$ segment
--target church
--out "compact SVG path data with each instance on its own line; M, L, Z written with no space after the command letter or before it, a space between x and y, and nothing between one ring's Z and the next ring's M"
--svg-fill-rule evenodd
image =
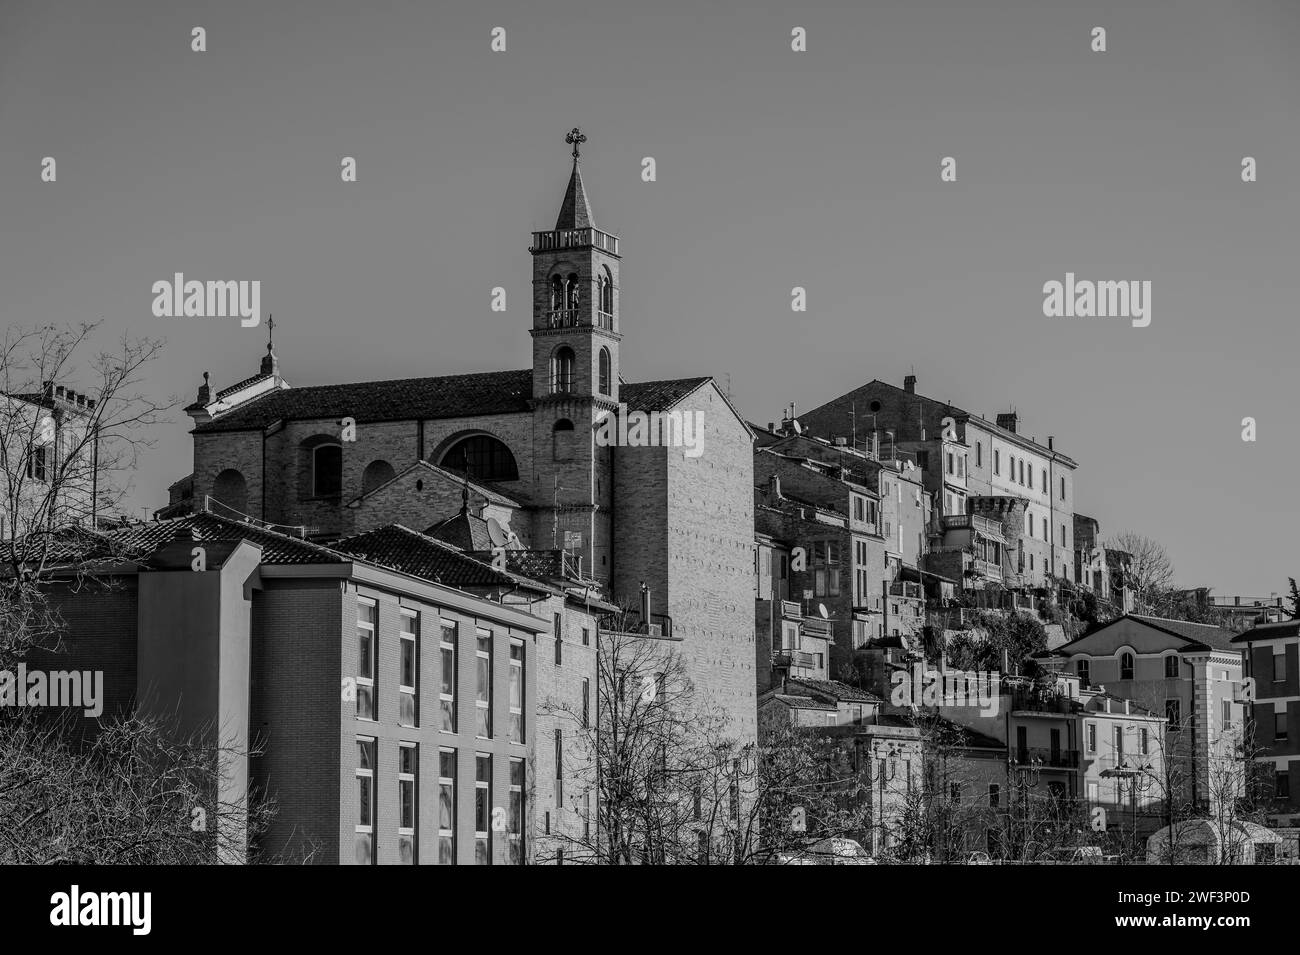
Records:
M565 574L605 601L636 609L646 593L666 623L654 632L678 643L701 701L724 709L742 743L755 738L753 433L711 376L632 383L621 377L620 239L597 227L582 175L579 130L569 133L573 165L554 228L532 235L532 368L459 375L292 387L270 342L257 374L214 394L206 379L188 413L193 418L193 475L173 486L173 502L164 517L190 507L237 519L248 518L326 544L396 523L472 552L543 552L557 556ZM634 415L670 426L674 420L696 423L690 447L670 439L613 442L596 438L629 430L610 426L609 417Z

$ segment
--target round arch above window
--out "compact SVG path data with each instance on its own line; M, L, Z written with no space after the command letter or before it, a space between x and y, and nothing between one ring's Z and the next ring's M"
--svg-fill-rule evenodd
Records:
M518 467L514 456L506 444L491 435L480 433L466 436L450 443L437 462L439 466L458 473L465 474L474 479L489 481L515 481L519 479Z
M247 515L247 483L241 472L235 469L226 469L218 474L213 484L212 493L213 499L231 509L241 514Z
M395 477L395 471L391 464L385 460L378 459L368 464L363 473L362 480L362 494L369 493L390 481Z

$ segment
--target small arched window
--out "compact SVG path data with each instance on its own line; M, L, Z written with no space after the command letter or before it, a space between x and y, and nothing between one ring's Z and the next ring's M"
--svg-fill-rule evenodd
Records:
M1134 658L1133 653L1126 652L1121 655L1120 664L1120 680L1130 680L1134 679Z
M321 444L312 449L312 493L314 497L336 497L341 494L342 484L342 447L338 444Z
M614 311L612 274L608 267L602 267L599 278L599 310L601 314L601 327L612 328L612 316Z
M580 308L580 286L578 277L576 273L570 273L566 282L566 301L565 308L573 310Z
M552 393L571 393L573 388L574 351L567 346L561 346L554 354L552 361Z
M558 273L551 278L550 297L550 307L552 311L558 311L564 308L564 289L563 280Z
M601 347L598 358L598 371L599 393L607 396L611 394L611 357L608 349Z

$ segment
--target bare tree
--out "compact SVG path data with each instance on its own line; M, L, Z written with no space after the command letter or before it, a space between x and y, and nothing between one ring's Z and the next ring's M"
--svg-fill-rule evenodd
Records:
M1163 545L1152 539L1127 530L1105 543L1106 548L1126 552L1132 558L1124 581L1133 593L1135 609L1140 613L1154 613L1159 611L1164 594L1171 588L1174 576L1173 563Z

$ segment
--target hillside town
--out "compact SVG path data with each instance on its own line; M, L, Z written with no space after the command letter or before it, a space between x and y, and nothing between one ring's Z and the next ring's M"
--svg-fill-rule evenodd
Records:
M1175 588L1157 544L1074 509L1086 470L1028 409L985 415L932 397L947 390L917 374L867 382L821 405L750 417L714 376L626 381L619 353L644 331L622 320L620 238L594 220L575 129L570 172L553 229L532 233L531 368L319 385L270 336L244 369L194 370L191 473L178 475L148 521L123 518L104 504L113 444L129 425L154 419L131 412L127 373L88 394L48 374L2 396L4 644L0 651L0 712L29 762L0 760L0 783L29 772L45 792L90 792L124 737L158 746L186 782L160 816L170 852L192 861L346 864L1277 864L1297 860L1300 798L1288 782L1300 757L1300 610L1294 597L1227 597ZM31 805L0 796L0 823L31 820L0 861L103 861L104 813L31 813ZM137 841L130 862L177 861ZM94 674L74 700L62 698L70 675ZM57 351L70 343L38 336L25 344Z

